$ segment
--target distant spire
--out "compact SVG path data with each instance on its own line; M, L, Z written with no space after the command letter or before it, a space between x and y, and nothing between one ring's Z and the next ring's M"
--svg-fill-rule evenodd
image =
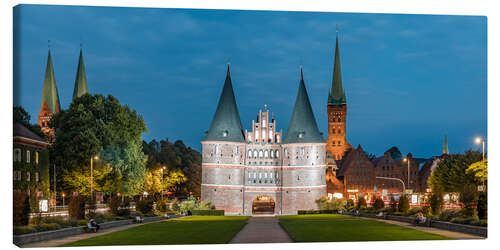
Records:
M447 141L447 137L445 134L444 138L444 142L442 154L449 154L448 142Z
M81 46L82 46L80 43L80 52L75 82L74 86L73 99L73 100L87 93L88 93L88 88L86 76L82 50Z
M41 112L46 104L52 114L57 114L60 110L60 105L56 82L52 60L50 50L50 39L49 42L49 46L47 62L42 94L40 109Z
M328 103L331 104L345 104L346 102L345 90L343 89L342 82L341 72L340 57L340 53L338 39L338 25L337 27L336 44L334 62L334 66L332 80L332 89L330 93Z
M303 67L304 66L300 65L300 74L301 72L300 80L303 81Z

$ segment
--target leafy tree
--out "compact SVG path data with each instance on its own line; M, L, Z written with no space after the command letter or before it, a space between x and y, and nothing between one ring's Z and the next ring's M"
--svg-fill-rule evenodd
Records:
M460 193L459 199L460 201L464 206L463 210L462 210L465 217L477 217L477 211L475 207L477 205L478 199L477 186L471 183L467 183L469 184L464 185Z
M353 199L348 199L345 206L346 210L351 211L355 206Z
M26 193L19 191L14 191L13 198L13 221L15 226L28 225L29 221L30 211L31 213L29 197Z
M392 211L396 211L397 209L397 202L393 196L391 196L390 202L390 206L392 210Z
M482 183L483 177L483 172L484 174L484 180L486 181L488 177L488 162L486 158L484 160L484 171L483 168L483 162L482 160L471 164L466 170L466 174L474 176L476 184L477 183Z
M57 168L57 172L62 174L62 182L59 186L63 186L66 192L77 191L84 194L88 194L90 165L90 159L98 154L100 159L94 162L94 170L96 191L104 191L110 193L120 193L124 195L134 195L142 190L143 178L146 171L145 166L146 158L143 153L141 139L142 133L147 131L143 118L128 106L121 105L117 99L112 96L92 95L86 94L78 98L74 99L69 108L55 115L49 124L55 131L55 140L50 149L53 162Z
M478 199L477 207L477 211L479 219L486 219L487 217L487 193L485 192L481 192Z
M182 183L186 181L186 179L182 171L174 169L175 170L169 170L165 167L164 169L160 166L155 169L149 169L145 175L144 186L144 190L152 194L159 193L162 191L166 191L170 190L177 185Z
M68 210L69 216L71 219L75 219L77 220L81 219L85 219L85 202L83 197L79 195L71 197L70 201L68 205Z
M468 174L466 171L469 167L472 164L482 160L482 156L481 152L468 150L463 154L453 154L446 157L441 160L438 165L429 178L428 182L433 190L441 190L444 192L460 192L463 186L469 183L474 183L479 184L472 173Z

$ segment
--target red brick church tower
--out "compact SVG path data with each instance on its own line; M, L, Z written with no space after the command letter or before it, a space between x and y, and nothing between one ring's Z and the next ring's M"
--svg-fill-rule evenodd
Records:
M47 123L51 120L52 116L60 112L60 105L58 93L56 83L50 50L49 49L43 88L39 114L38 117L38 124L40 127L42 132L46 134L53 135L53 131L48 127Z
M341 160L344 154L351 146L346 139L346 123L347 107L345 91L342 85L341 71L338 38L338 30L337 32L336 45L334 62L334 66L332 84L332 88L328 95L327 111L328 113L328 137L326 141L327 145L326 147L328 160Z

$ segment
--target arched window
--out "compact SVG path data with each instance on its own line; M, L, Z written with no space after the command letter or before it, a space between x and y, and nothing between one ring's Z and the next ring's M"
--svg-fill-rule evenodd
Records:
M279 158L280 156L280 151L278 150L276 150L276 157Z
M252 156L252 151L250 150L248 150L248 158L251 158Z
M254 150L253 153L253 157L255 158L259 157L258 156L257 150Z
M265 150L264 155L265 158L268 158L269 157L269 153L268 150Z
M219 145L215 145L215 155L219 154Z
M39 153L37 150L35 153L35 163L38 164L39 162Z
M278 144L279 142L280 144L280 135L277 135L277 140L276 138Z
M26 152L26 162L29 163L30 163L30 152L28 149Z
M252 136L250 135L248 135L248 140L251 141L252 140Z
M14 161L20 162L22 158L21 155L21 149L17 148L15 148L14 151Z
M285 157L288 157L288 152L287 148L284 149Z
M266 129L263 129L262 134L262 139L263 141L266 140L266 136L267 134Z
M275 156L275 151L273 150L271 150L271 158L274 158Z
M259 132L257 129L255 132L255 140L258 141L259 139Z
M269 138L272 139L273 137L273 132L271 129L269 132Z
M266 127L266 122L265 118L262 122L262 126L265 127Z
M259 158L263 158L263 152L261 149L259 152Z

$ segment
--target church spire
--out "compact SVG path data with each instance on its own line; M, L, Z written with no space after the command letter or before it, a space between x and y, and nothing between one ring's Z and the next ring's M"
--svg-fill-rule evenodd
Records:
M282 143L297 143L320 142L324 142L321 134L318 129L317 125L305 85L303 77L302 66L301 68L301 77L297 96L294 108L287 132L285 137Z
M244 137L243 128L237 107L231 80L230 73L229 62L228 64L226 77L224 85L219 101L218 105L208 132L203 141L220 141L245 142Z
M340 61L338 37L338 29L337 31L336 44L334 62L334 66L332 80L332 89L329 95L328 99L328 104L344 104L346 103L346 99L345 92L342 85L341 68Z
M73 96L73 100L87 93L88 93L88 89L86 76L84 62L83 57L82 48L80 48L80 52L77 70L74 88Z
M447 140L447 136L445 134L444 138L444 142L442 154L449 154L448 144Z
M49 113L55 114L60 111L60 105L56 82L52 60L50 50L49 48L45 74L43 88L41 101L40 108L40 113L46 110L51 112Z

